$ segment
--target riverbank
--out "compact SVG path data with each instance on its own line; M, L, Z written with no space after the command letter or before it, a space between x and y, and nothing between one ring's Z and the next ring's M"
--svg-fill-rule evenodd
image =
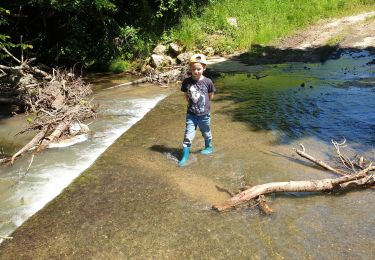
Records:
M179 42L189 50L197 49L208 54L213 52L217 55L231 54L235 52L242 52L246 51L255 52L253 46L262 45L271 45L279 39L294 35L296 31L310 31L312 24L326 23L327 19L338 20L342 19L342 17L362 13L367 11L373 11L375 7L373 2L365 1L341 1L335 0L327 2L325 1L272 1L257 1L246 2L239 0L222 0L220 1L215 1L207 8L203 9L199 15L182 17L180 25L172 30L173 40ZM316 34L315 38L322 38L329 33L330 30L326 30L323 34ZM301 41L305 40L311 42L308 37L298 39ZM337 24L336 30L340 30L341 25Z
M236 66L231 66L232 71L245 71L249 69L243 64L251 65L278 64L288 62L324 62L329 58L333 58L331 54L346 50L353 51L359 51L365 49L374 54L375 52L375 11L367 12L342 18L323 20L318 23L296 32L290 36L278 39L272 43L263 45L253 45L250 51L231 55L224 57L215 57L211 58L214 70L221 71L228 71L225 67L225 61L231 60L232 63L236 63Z

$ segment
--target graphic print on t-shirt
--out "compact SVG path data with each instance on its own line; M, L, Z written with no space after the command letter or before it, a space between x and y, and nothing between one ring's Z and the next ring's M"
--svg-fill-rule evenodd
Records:
M190 98L192 102L191 107L192 112L196 113L197 114L203 113L205 110L205 93L195 85L191 85L188 90L188 93Z

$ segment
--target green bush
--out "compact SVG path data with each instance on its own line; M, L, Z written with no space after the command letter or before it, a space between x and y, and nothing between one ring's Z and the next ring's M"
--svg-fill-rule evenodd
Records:
M130 67L131 66L130 62L123 60L118 60L120 59L112 61L109 65L109 71L116 73L119 73L127 71Z

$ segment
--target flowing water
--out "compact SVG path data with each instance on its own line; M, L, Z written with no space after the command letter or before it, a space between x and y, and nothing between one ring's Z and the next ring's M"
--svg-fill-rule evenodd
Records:
M34 157L28 155L18 160L14 166L0 169L0 235L7 236L33 214L39 210L48 202L55 197L98 158L114 141L138 121L160 101L170 94L169 90L162 91L156 86L147 85L136 88L116 88L109 90L104 89L121 83L125 80L118 77L105 75L88 78L92 83L95 92L94 100L100 104L99 119L95 120L90 126L91 133L87 135L81 135L68 142L57 145L53 149L49 149L41 154ZM5 154L11 154L15 152L30 139L31 135L15 137L14 134L22 129L26 121L26 117L20 116L10 119L2 119L1 124L0 135L3 139L2 146Z
M367 64L373 60L366 51L352 53L343 52L339 59L329 60L323 64L306 64L300 63L271 66L256 73L246 73L224 76L218 83L223 86L220 90L226 94L226 98L237 102L233 112L235 120L247 122L251 124L254 129L278 130L282 136L281 142L287 142L308 136L312 136L324 141L328 141L332 138L337 140L344 137L350 142L359 143L363 149L374 147L375 139L375 118L374 85L375 65Z
M234 191L247 184L258 184L274 181L321 179L334 176L315 167L294 155L293 148L302 142L310 153L321 160L331 159L331 139L341 140L345 137L350 148L375 161L375 65L369 63L375 58L365 51L345 53L322 64L293 63L260 67L241 66L241 72L222 73L215 81L218 93L213 104L212 118L215 153L208 157L198 153L204 143L198 133L193 145L187 168L178 168L176 161L179 156L184 123L183 114L186 107L180 93L175 93L162 101L97 159L96 163L84 173L84 177L48 206L19 232L26 246L21 249L37 258L88 258L102 259L145 258L192 258L301 259L373 259L375 252L373 238L375 221L373 215L375 209L373 190L356 191L345 194L304 194L289 193L269 196L270 204L277 212L269 217L261 215L255 208L219 214L209 209L212 204L223 202L229 196L216 187L218 186ZM20 224L34 201L34 211L43 206L47 199L38 199L49 193L56 194L85 168L89 166L101 152L142 115L170 92L142 87L110 92L100 90L97 94L106 116L90 127L95 131L88 141L62 149L52 149L34 159L34 163L25 177L21 178L31 158L19 162L15 173L1 173L1 184L5 188L0 213L5 233ZM19 248L10 242L4 249L8 254ZM37 188L39 182L53 183L47 188ZM75 175L65 182L57 178L63 175ZM232 66L224 62L221 67ZM33 228L33 222L40 230ZM46 223L55 223L50 227Z

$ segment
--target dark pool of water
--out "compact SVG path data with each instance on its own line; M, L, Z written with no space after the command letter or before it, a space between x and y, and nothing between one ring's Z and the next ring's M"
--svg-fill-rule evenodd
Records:
M368 64L373 58L368 52L362 51L354 53L342 52L340 58L320 64L314 64L296 63L272 66L258 73L246 73L226 74L217 81L219 92L225 95L224 99L234 100L236 104L234 109L230 108L227 112L232 113L235 120L247 122L256 130L275 130L281 133L281 143L287 143L300 138L312 136L326 142L330 142L331 138L340 140L344 137L349 141L361 144L360 149L367 149L375 145L375 65Z

